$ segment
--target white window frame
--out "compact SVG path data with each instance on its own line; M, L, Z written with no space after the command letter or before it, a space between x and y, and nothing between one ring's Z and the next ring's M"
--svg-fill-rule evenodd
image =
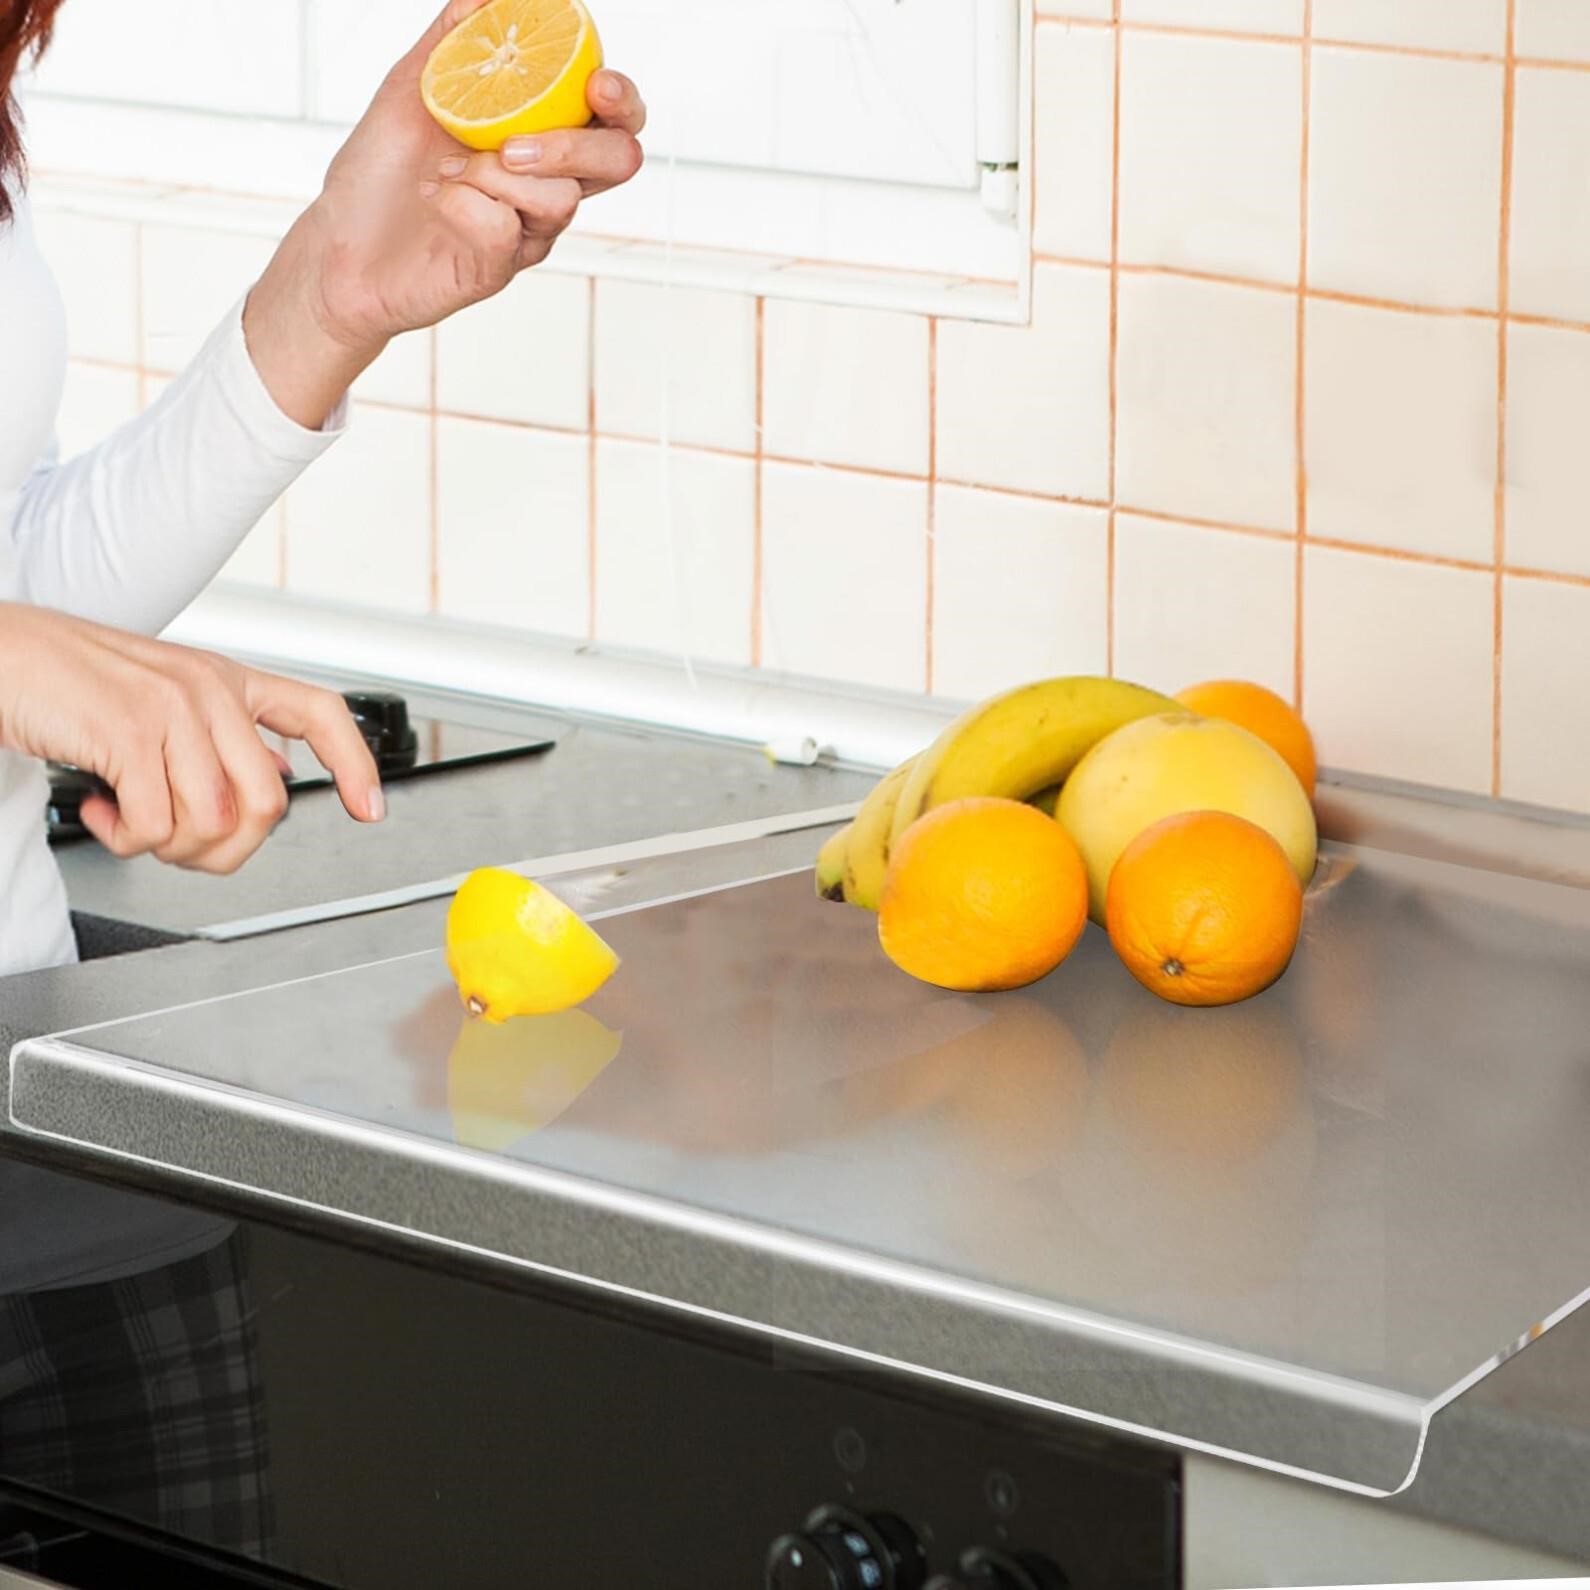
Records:
M850 177L812 170L770 170L656 152L630 191L589 206L557 255L564 268L602 276L723 287L775 296L895 307L959 318L1024 321L1030 301L1033 0L978 0L980 35L990 34L984 19L1015 15L1015 38L1002 37L1011 58L984 59L976 103L982 188ZM289 0L297 10L302 54L298 115L238 114L120 98L53 87L48 76L24 93L38 176L57 202L75 209L111 208L132 218L192 224L200 211L215 227L270 234L292 206L311 197L353 114L353 90L343 84L340 99L316 79L310 0ZM931 7L936 0L898 0ZM668 0L677 9L694 0ZM824 233L828 247L811 246Z

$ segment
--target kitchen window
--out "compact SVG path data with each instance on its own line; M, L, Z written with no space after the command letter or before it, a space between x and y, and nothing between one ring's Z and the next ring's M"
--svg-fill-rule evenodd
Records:
M884 273L868 294L888 296L888 278L947 278L1017 286L1026 255L1025 138L1031 0L600 0L593 6L611 61L641 81L653 109L648 168L634 185L590 208L580 224L596 257L613 237L642 247L622 250L624 275L678 264L694 279L716 269L742 282L755 261L796 263L797 277L837 265ZM76 0L62 10L57 42L26 94L36 166L49 178L122 179L257 198L305 199L384 70L428 23L439 0L263 0Z

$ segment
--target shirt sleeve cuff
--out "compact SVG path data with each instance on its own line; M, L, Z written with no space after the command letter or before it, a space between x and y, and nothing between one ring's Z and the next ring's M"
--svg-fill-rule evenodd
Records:
M349 401L345 393L319 430L309 430L286 415L275 402L254 364L247 347L243 326L244 298L234 306L210 338L199 361L208 370L243 429L262 449L286 463L304 466L321 456L347 430Z

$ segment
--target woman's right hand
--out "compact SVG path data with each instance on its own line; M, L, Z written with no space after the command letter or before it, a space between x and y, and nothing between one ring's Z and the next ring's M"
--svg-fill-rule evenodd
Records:
M80 807L82 824L118 857L151 853L164 862L213 873L232 873L260 846L287 809L287 796L278 760L261 739L257 725L306 742L335 779L343 804L355 819L374 823L385 814L376 764L343 699L336 693L244 667L220 656L133 635L45 609L0 603L0 746L35 757L70 764L103 778L117 797L89 796Z

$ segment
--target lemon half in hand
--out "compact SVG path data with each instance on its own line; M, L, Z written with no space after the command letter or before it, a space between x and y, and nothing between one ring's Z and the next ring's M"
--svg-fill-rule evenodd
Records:
M535 882L503 869L485 868L472 873L455 894L446 922L446 959L462 999L471 1012L495 1023L517 1016L551 1014L574 1007L590 997L611 977L619 963L616 953L565 904Z
M581 0L492 0L448 33L431 54L421 78L421 94L427 110L456 140L479 150L496 150L512 137L586 125L592 119L586 85L603 63L601 45L593 21Z

